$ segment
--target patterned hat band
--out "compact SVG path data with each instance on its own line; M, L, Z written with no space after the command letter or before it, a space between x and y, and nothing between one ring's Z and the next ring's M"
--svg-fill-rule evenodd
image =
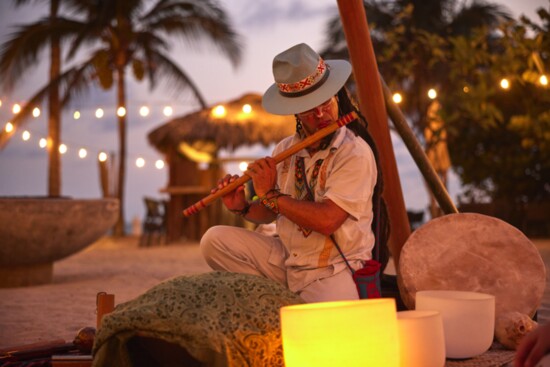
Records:
M303 79L297 82L293 83L276 83L280 94L286 97L297 97L305 95L312 92L318 88L325 82L329 75L330 71L330 67L326 64L322 58L320 58L314 74L310 75Z

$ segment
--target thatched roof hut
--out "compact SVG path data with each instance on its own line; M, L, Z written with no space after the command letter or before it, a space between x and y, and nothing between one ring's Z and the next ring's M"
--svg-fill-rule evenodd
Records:
M167 218L167 241L175 241L184 236L189 239L198 240L209 227L216 224L242 224L240 217L229 214L222 207L219 201L194 216L186 218L182 215L182 210L208 195L211 188L215 186L217 180L225 174L217 157L219 150L223 148L232 151L241 146L260 144L267 146L293 134L295 129L295 119L291 116L278 116L267 113L261 106L261 94L246 94L239 98L207 109L176 118L151 131L148 135L149 142L158 150L163 153L168 164L169 174L168 186L162 190L170 195ZM210 163L208 170L199 170L198 162Z
M183 143L197 148L206 147L213 144L215 152L222 148L233 150L244 145L261 144L265 146L278 141L287 136L292 135L295 127L294 117L288 116L280 116L267 113L261 106L261 95L249 93L239 98L219 105L225 109L225 113L216 114L216 107L205 109L174 119L154 130L148 136L149 142L162 152L166 153L169 147L178 147Z

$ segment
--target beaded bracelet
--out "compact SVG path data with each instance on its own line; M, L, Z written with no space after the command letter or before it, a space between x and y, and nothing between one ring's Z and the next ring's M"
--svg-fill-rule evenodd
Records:
M278 205L278 201L277 199L282 196L290 196L287 194L283 194L278 190L280 189L271 189L263 196L259 198L259 202L268 209L276 214L279 214L280 212ZM268 197L270 193L273 193L274 191L275 195Z
M239 210L230 209L231 212L235 214L242 216L240 217L245 217L248 213L251 207L251 203L247 201L246 201L245 205L243 209Z

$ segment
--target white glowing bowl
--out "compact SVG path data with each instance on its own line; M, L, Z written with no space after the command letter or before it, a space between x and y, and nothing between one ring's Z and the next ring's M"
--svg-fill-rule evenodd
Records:
M438 311L426 311L415 310L411 311L397 312L398 330L400 343L401 367L443 367L446 361L444 329L441 316Z
M490 347L494 338L495 316L495 297L492 295L474 292L462 291L429 290L416 292L416 310L435 310L441 313L445 337L446 357L460 359L474 357L487 351Z

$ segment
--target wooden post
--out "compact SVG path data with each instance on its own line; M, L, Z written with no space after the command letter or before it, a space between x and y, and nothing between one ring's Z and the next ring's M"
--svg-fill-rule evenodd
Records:
M360 107L369 124L369 130L375 141L379 152L384 182L384 191L383 196L387 205L391 229L389 247L396 265L398 265L401 249L410 234L410 227L405 206L393 148L389 131L388 122L382 89L377 65L368 27L366 15L362 0L337 0L341 19L348 46L350 58L357 87L357 91Z

